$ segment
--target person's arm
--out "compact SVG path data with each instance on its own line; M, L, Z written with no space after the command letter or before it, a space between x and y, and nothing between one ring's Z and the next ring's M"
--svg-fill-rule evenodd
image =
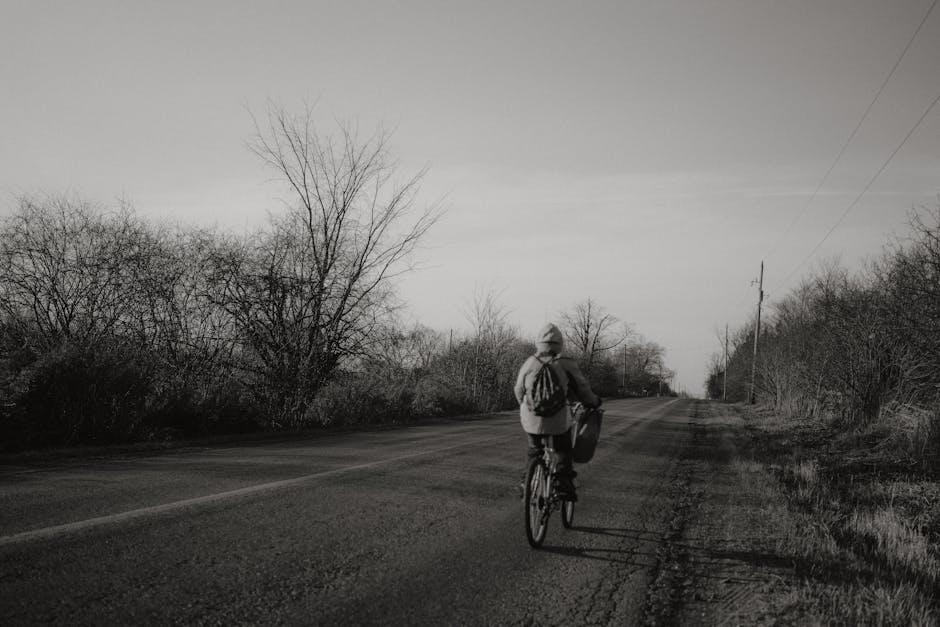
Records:
M570 378L569 387L573 384L577 398L585 405L591 407L597 407L600 403L599 397L593 392L587 379L582 372L574 359L565 359L564 362L566 372Z
M518 403L521 406L524 400L525 394L525 381L524 381L527 370L526 366L528 362L528 359L520 368L514 388L514 393Z

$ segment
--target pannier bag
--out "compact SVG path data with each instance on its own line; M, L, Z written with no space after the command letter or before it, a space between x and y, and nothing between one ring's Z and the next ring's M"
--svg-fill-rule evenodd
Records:
M600 434L603 415L603 409L586 409L580 412L575 425L576 433L572 456L575 463L587 463L593 458Z

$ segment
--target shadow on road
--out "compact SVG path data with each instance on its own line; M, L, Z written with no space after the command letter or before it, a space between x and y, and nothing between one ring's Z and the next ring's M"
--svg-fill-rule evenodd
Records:
M662 536L660 532L640 529L605 527L586 527L574 526L568 531L569 537L577 538L579 533L610 538L617 538L621 542L627 540L632 542L619 546L590 546L582 544L581 546L542 546L542 551L568 557L574 557L639 567L648 567L653 552L640 550L652 542L658 542ZM582 536L585 541L591 538Z
M540 550L544 552L563 556L580 558L630 566L646 569L649 565L648 560L637 559L639 555L631 548L604 548L561 546L543 546Z
M617 537L639 540L659 540L662 536L662 531L657 531L641 529L601 527L589 527L575 526L571 530L580 533L584 533Z

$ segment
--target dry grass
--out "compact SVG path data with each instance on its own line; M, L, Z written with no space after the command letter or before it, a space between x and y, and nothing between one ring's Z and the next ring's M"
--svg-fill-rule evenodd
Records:
M934 456L940 443L940 410L931 410L910 404L892 403L883 408L875 427L885 428L886 435L880 446L887 450L905 454L919 461L927 460Z
M796 463L788 465L788 469L796 481L808 487L812 487L817 484L819 477L819 463L814 459L805 459Z
M885 585L877 584L821 585L814 583L805 583L788 595L785 606L785 615L781 622L816 625L926 626L937 626L937 615L924 601L922 592L909 584Z
M772 587L774 598L765 600L775 608L774 623L806 625L937 625L938 613L924 586L904 579L915 570L925 576L924 564L934 563L929 542L893 509L879 509L872 512L858 510L846 520L843 502L829 492L816 461L807 459L776 466L751 459L737 459L731 462L742 494L756 500L757 506L741 511L725 532L726 537L746 537L751 550L764 551L770 541L776 556L793 564L789 585ZM846 542L847 535L869 538L868 543L880 551L877 562L897 565L893 576L872 575L872 566L860 552L860 542Z
M776 559L792 563L792 584L775 598L779 621L800 624L940 625L940 483L929 478L879 471L877 450L858 450L866 445L864 437L836 441L817 424L790 421L764 411L757 413L745 410L747 430L739 439L740 457L731 462L742 491L762 503L756 512L747 512L735 526L738 534L764 538L751 544L754 551L772 538ZM892 447L912 451L924 440L926 425L935 428L928 414L905 413L910 423L892 420L892 424L909 424L911 429L895 428ZM865 465L851 465L864 455Z
M898 509L899 514L914 527L921 530L932 544L940 546L940 481L919 481L912 479L899 479L886 481L876 480L864 485L864 494L853 495L856 501L863 501L866 494L872 502Z
M902 576L921 578L932 585L940 582L940 564L936 557L936 551L923 533L904 518L892 507L871 511L853 511L845 526L846 531L858 538L859 551L866 551L873 557L880 559L892 569Z

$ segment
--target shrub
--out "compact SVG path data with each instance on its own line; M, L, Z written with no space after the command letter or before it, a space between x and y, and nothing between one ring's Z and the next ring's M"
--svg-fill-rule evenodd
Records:
M126 441L140 435L143 427L151 374L148 360L130 347L115 343L100 343L92 348L66 343L41 355L32 363L21 370L10 385L10 412L17 417L11 447L39 444L61 445L90 442L101 443Z
M294 427L329 426L345 426L359 424L373 424L406 422L414 417L411 408L413 394L408 388L391 384L387 381L378 382L367 373L344 373L343 375L323 386L308 407L301 424Z
M885 445L918 460L926 460L940 453L940 408L930 409L914 405L895 402L883 407L879 422L887 431Z

